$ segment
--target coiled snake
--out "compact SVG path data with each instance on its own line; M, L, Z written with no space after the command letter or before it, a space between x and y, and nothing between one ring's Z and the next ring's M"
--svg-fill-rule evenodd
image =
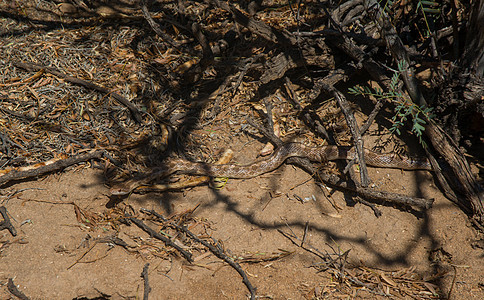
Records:
M324 163L331 160L342 160L351 159L356 156L354 147L329 146L315 147L309 147L299 143L288 143L277 148L273 154L266 159L257 161L248 165L224 164L218 165L177 159L169 161L162 167L156 169L148 176L142 179L133 179L126 182L121 185L113 186L110 190L111 195L126 195L133 191L139 187L144 186L157 179L165 177L175 172L194 175L201 175L213 177L222 177L243 179L256 177L260 175L276 169L288 158L293 157L307 158L311 161ZM364 149L366 163L371 166L386 168L393 168L409 170L432 170L431 166L428 160L424 158L414 158L396 155L380 154Z

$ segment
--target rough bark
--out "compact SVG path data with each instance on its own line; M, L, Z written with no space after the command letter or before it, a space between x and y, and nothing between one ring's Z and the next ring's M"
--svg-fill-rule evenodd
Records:
M484 6L484 0L474 0L472 4L472 11L467 28L468 30L466 35L465 48L461 66L466 67L477 77L484 77Z

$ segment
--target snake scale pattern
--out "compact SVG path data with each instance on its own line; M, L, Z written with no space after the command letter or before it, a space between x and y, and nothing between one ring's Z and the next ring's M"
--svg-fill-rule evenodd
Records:
M356 152L354 147L329 146L313 147L309 147L299 143L287 143L276 149L272 155L265 159L257 161L248 165L224 164L210 164L177 159L168 161L163 167L155 169L150 175L142 179L133 179L126 182L121 185L115 186L110 189L111 195L125 195L133 191L140 186L144 186L157 179L165 177L176 172L185 174L244 179L249 178L253 178L276 169L287 159L291 157L297 157L306 158L314 162L324 163L328 161L352 159ZM428 160L424 158L413 158L404 156L384 154L380 154L364 149L366 164L375 167L403 169L408 170L432 170L431 166Z

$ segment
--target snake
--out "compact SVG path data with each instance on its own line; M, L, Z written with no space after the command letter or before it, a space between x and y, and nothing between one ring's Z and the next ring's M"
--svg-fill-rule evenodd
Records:
M166 177L176 172L176 173L214 177L222 177L238 179L246 179L253 178L274 170L283 164L285 160L291 157L295 157L306 158L313 162L325 163L335 160L345 160L352 159L356 156L356 151L354 147L346 146L337 146L329 145L317 147L312 147L293 142L284 144L276 149L273 154L265 159L259 160L247 165L227 164L212 164L201 162L194 162L186 160L178 159L169 160L161 167L154 168L150 174L141 178L135 178L118 185L113 186L110 190L110 194L114 196L120 196L129 194L138 188L146 185L155 180ZM410 170L432 170L430 162L425 158L417 158L399 155L381 154L371 151L367 149L363 149L366 164L374 167Z

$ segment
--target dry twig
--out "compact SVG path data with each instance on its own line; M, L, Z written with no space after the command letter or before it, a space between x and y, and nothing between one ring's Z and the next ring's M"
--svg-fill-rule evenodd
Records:
M256 289L253 287L246 274L239 264L230 257L225 254L224 251L218 242L213 238L212 239L215 244L215 246L201 239L194 234L184 226L181 226L177 224L171 223L169 224L180 231L185 233L192 239L208 248L212 253L224 261L236 270L243 279L244 284L246 285L249 291L251 296L251 300L254 300L256 297ZM168 220L160 214L152 210L142 209L142 212L148 213L158 218L164 222L167 222Z

